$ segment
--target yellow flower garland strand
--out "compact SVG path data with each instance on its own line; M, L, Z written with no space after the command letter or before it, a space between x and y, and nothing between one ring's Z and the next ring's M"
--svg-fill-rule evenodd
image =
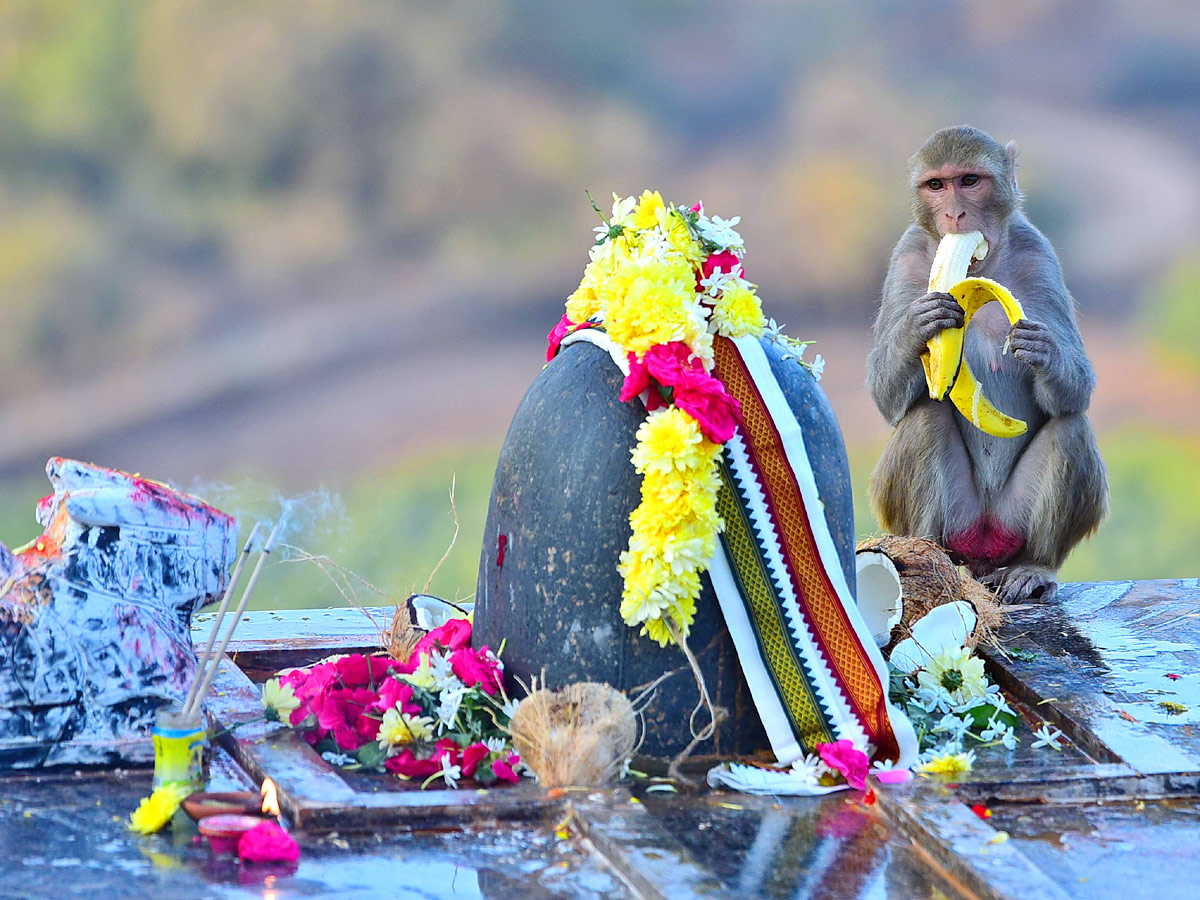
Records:
M712 335L762 337L766 323L753 285L731 272L720 272L720 287L701 294L695 289L705 261L714 253L731 253L740 260L741 239L731 228L738 220L707 219L701 207L685 210L665 204L659 192L644 191L639 199L614 197L613 215L595 230L599 237L578 289L567 299L566 312L569 321L603 324L609 336L625 353L635 353L640 360L654 346L682 341L709 372L712 368ZM724 524L716 510L721 446L704 436L695 420L681 409L671 406L651 412L638 430L632 461L642 479L640 504L629 517L633 535L618 564L624 583L620 610L624 621L664 646L673 639L672 630L685 639L694 618L701 575L715 551Z

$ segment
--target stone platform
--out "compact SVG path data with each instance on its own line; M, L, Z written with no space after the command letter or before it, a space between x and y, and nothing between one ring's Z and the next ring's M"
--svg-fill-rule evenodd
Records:
M417 800L401 821L363 828L361 811L340 816L330 800L296 832L304 852L295 871L251 867L212 858L187 827L149 838L129 834L122 823L149 787L149 771L8 775L0 798L0 897L318 897L578 897L1081 898L1192 898L1200 871L1200 581L1194 580L1064 585L1055 604L1014 609L997 648L985 651L991 674L1016 698L1024 718L1018 751L984 748L971 775L952 785L922 778L899 788L880 788L873 804L856 792L779 800L718 792L670 795L647 791L648 782L636 779L617 789L546 797L533 788L509 810L475 799L456 812L441 801ZM374 647L377 629L361 611L315 610L255 614L244 624L234 660L253 676L333 652ZM250 784L243 768L248 754L292 753L289 735L257 735L247 727L213 756L215 785ZM1068 738L1062 750L1032 749L1032 729L1044 721L1054 723ZM236 719L241 702L234 672L217 714ZM993 817L980 820L969 807L985 803ZM569 838L555 837L569 812ZM326 785L348 803L356 802L330 781Z

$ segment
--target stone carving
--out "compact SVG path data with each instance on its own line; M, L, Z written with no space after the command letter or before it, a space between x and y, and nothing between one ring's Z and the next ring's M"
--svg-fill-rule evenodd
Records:
M192 614L223 591L237 548L237 525L230 516L164 485L121 472L56 457L46 467L55 492L38 503L37 518L45 534L14 553L0 544L0 767L140 761L153 757L148 735L160 706L183 700L197 665L189 631Z

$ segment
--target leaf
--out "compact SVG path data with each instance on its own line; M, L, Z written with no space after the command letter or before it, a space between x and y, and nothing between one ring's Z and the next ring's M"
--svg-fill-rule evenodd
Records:
M1033 662L1037 657L1037 653L1032 650L1023 648L1013 647L1006 651L1011 658L1023 662Z
M387 754L377 741L369 741L358 748L354 754L364 768L376 769L381 768Z

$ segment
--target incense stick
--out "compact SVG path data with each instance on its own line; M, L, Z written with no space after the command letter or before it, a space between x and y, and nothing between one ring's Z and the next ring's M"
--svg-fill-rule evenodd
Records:
M212 659L205 673L203 682L192 700L191 706L183 709L184 716L194 715L200 709L211 686L226 650L236 628L241 619L265 563L272 549L286 517L285 515L273 528L265 543L240 599L232 621Z
M191 706L204 676L207 666L211 661L211 653L231 599L240 578L244 565L250 554L254 543L254 539L260 528L264 527L267 523L259 520L254 526L248 536L241 554L238 559L220 603L205 647L199 658L195 677L181 709L185 712Z

